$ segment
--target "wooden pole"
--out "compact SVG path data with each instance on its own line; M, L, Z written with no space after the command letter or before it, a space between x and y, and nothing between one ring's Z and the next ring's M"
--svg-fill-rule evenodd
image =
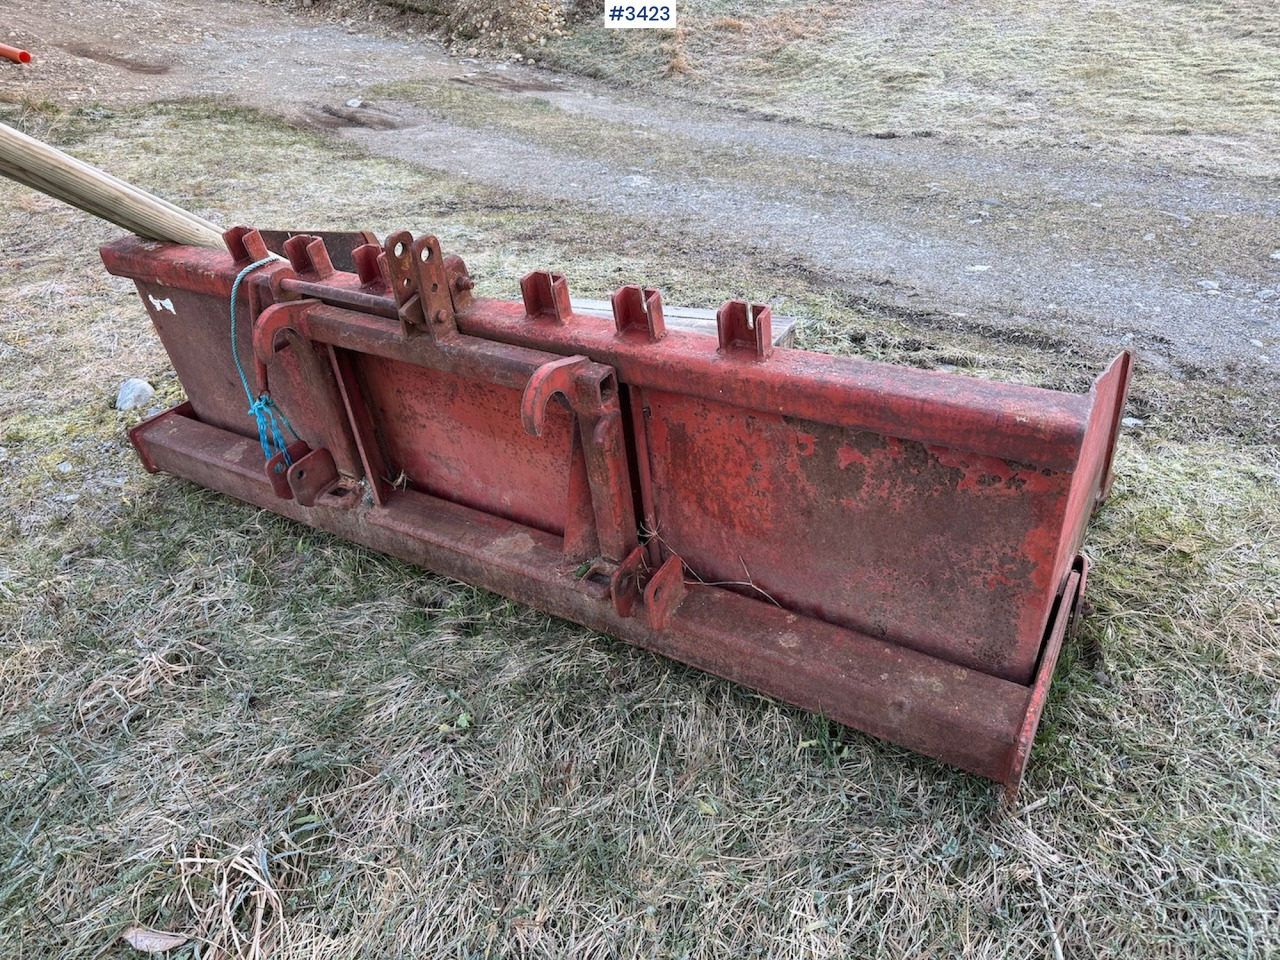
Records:
M118 225L145 238L225 250L221 228L214 224L5 125L0 123L0 173L8 177Z

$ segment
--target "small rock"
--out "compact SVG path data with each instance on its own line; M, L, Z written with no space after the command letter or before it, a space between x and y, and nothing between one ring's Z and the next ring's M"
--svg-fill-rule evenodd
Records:
M1280 260L1280 249L1276 249L1270 254L1270 258L1274 260Z
M1255 347L1260 348L1264 346L1263 342L1258 339L1251 339L1250 344Z
M346 106L349 108L356 109L364 106L364 101L358 98L353 98L346 101Z
M1276 295L1276 290L1269 288L1259 290L1257 296L1261 299L1266 299Z
M0 462L3 462L7 460L9 456L9 450L5 447L0 447Z
M149 402L155 394L155 390L146 380L139 378L130 378L121 385L115 403L116 409L123 411L143 406Z
M63 461L58 464L56 468L59 473L66 474L72 472L73 468L69 462Z
M1100 669L1094 672L1095 679L1100 685L1108 688L1113 686L1113 682L1107 673L1103 670Z
M1217 281L1207 280L1200 280L1197 285L1203 289L1208 290L1218 290L1220 285Z
M940 363L935 367L939 371L949 373L956 373L959 369L956 365L945 363Z
M1145 426L1145 420L1137 417L1124 417L1121 422L1123 426L1130 428L1139 428Z
M967 272L986 272L992 268L988 265L971 265L965 268Z
M631 187L648 186L653 183L652 178L640 175L629 175L621 179L620 183L624 186Z

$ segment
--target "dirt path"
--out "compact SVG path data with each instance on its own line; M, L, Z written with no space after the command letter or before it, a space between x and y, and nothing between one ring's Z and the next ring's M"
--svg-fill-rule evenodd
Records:
M449 58L436 45L391 39L377 25L326 23L251 3L133 0L87 5L68 21L65 4L34 0L0 18L37 56L32 68L4 73L9 90L61 103L113 105L192 95L211 95L277 112L298 123L329 128L369 150L532 195L567 199L585 207L645 216L654 226L643 242L660 244L673 229L703 244L747 244L830 277L840 287L889 310L941 322L996 322L1108 348L1134 344L1146 363L1190 376L1219 373L1271 384L1280 355L1280 185L1271 181L1199 175L1083 150L1012 151L913 138L878 140L672 102L538 69Z

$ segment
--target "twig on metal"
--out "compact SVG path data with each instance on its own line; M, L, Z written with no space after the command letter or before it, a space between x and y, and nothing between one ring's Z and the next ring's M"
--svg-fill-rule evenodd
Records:
M746 587L754 591L776 607L783 606L765 590L754 583L744 560L740 554L739 559L748 578L747 580L733 581L708 581L704 579L696 572L686 566L685 568L691 580L685 582L694 582L706 586L727 586ZM671 553L676 553L656 530L651 530L646 526L642 526L640 530L642 541L655 540L664 546Z

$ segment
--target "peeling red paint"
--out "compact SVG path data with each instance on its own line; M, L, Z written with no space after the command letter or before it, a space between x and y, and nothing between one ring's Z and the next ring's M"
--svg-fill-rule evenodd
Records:
M290 263L258 269L241 285L239 354L260 360L262 384L300 429L302 451L330 473L268 482L232 360L227 298L238 271L260 257L261 237L243 229L228 233L233 255L125 240L102 249L109 270L135 279L141 293L171 301L176 314L151 314L191 401L135 430L133 439L149 469L163 469L691 662L1000 781L1017 784L1084 568L1077 555L1089 514L1108 486L1115 433L1128 382L1128 354L1117 359L1086 397L818 355L764 345L767 309L734 303L721 312L719 339L667 328L657 291L627 288L615 300L615 323L574 315L565 278L540 272L523 279L521 303L473 299L464 264L442 255L434 239L397 234L381 249L363 245L352 254L360 275L332 271L323 244L305 237L290 241Z

